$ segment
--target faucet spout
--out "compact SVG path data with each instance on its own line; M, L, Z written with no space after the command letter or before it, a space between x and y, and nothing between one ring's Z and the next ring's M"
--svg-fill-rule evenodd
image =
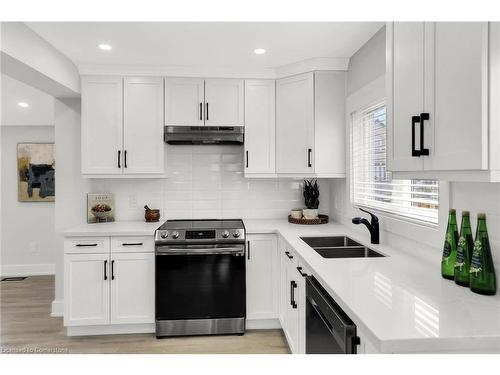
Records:
M366 218L360 217L356 217L352 219L352 223L357 225L360 224L364 224L368 229L370 233L371 237L371 243L374 244L379 244L379 224L378 217L372 213L363 209L360 208L361 211L368 213L371 217L371 222L369 222Z

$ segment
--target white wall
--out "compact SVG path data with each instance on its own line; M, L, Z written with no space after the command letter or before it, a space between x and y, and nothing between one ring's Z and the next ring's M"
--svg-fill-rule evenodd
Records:
M490 183L476 183L440 181L440 221L438 229L431 229L425 226L409 225L403 220L398 220L391 217L380 215L381 235L381 243L398 248L420 258L425 260L439 272L439 264L441 257L447 218L446 212L451 208L456 208L459 214L457 218L460 224L462 210L470 210L472 215L473 230L475 230L475 215L480 212L486 213L491 246L496 269L497 279L500 275L500 184ZM385 44L385 27L371 39L351 58L348 74L348 86L349 96L347 102L361 93L366 96L368 89L378 86L376 83L384 79L385 71ZM349 165L347 179L332 180L330 185L331 197L331 214L335 219L348 225L368 239L369 235L365 227L361 225L357 226L351 223L352 217L363 214L350 205L349 180ZM346 150L350 151L348 138L346 138ZM346 127L350 123L346 115Z
M1 241L1 275L20 275L53 274L54 269L56 246L54 227L54 202L19 202L17 195L17 159L16 150L18 142L54 142L54 126L0 126L1 136L1 204L2 208L1 213L2 232Z
M284 179L246 179L243 175L243 147L226 145L210 146L174 146L166 145L167 150L166 161L169 178L150 180L92 180L90 189L95 192L111 192L115 194L116 220L143 220L144 212L143 206L147 204L152 208L161 208L162 219L203 218L286 218L291 208L303 207L301 186L302 180ZM329 211L329 185L326 180L321 182L320 209L325 213Z

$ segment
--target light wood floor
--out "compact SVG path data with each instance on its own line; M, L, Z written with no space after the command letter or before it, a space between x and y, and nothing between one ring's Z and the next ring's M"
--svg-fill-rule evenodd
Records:
M116 335L80 337L66 337L62 318L54 318L49 315L54 292L54 276L33 276L21 281L4 281L0 283L1 303L0 347L2 353L28 352L61 353L160 353L191 354L244 353L283 354L288 353L288 347L281 330L260 330L248 331L242 336L213 336L166 338L159 340L155 338L154 334Z

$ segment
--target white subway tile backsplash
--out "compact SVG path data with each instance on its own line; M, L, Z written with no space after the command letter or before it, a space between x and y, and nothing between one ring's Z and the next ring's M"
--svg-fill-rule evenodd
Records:
M116 220L143 220L144 214L143 205L147 204L152 208L160 208L162 219L231 218L242 218L263 219L286 218L291 208L303 207L302 186L302 179L286 178L282 179L274 178L248 179L244 178L243 155L243 148L239 146L175 146L167 145L166 160L168 178L140 180L134 179L117 180L105 179L92 181L92 190L115 193ZM329 182L320 180L320 212L329 213ZM130 196L135 196L136 207L130 207Z

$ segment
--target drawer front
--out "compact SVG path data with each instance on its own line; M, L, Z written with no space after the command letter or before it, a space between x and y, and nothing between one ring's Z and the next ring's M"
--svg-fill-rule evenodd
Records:
M77 254L94 253L109 253L110 247L110 237L69 237L64 239L64 249L65 253L69 254L73 253Z
M111 253L120 253L131 252L135 253L140 252L154 252L154 240L153 236L121 236L117 237L111 237Z

